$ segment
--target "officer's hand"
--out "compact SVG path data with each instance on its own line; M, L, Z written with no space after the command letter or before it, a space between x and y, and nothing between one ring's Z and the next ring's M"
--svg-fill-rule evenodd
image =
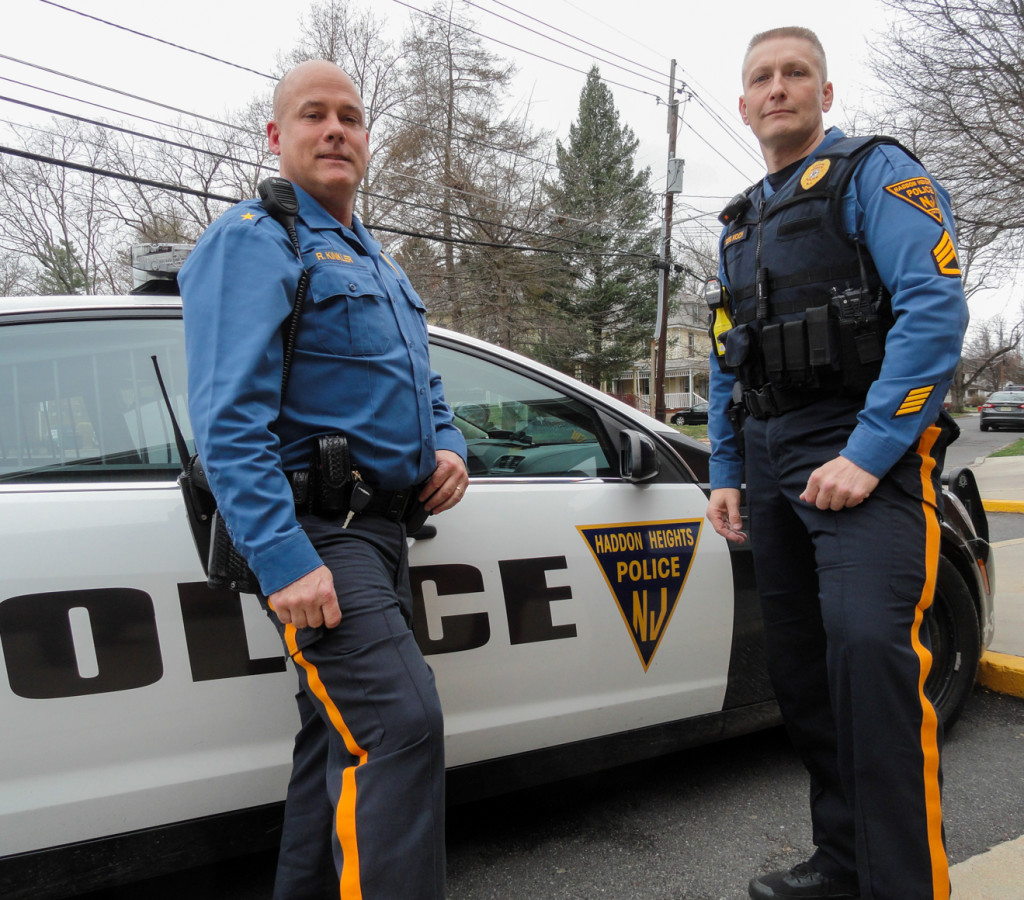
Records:
M447 450L437 450L436 455L438 465L420 493L419 498L428 513L436 514L452 508L461 500L468 485L468 475L464 461L457 453Z
M830 509L837 511L844 508L857 506L867 498L879 483L878 478L844 457L839 456L815 470L811 475L800 499L813 504L820 509Z
M291 624L298 628L325 626L332 629L341 622L341 614L333 584L333 576L326 566L321 566L269 596L268 603L283 624Z
M746 541L746 535L742 530L742 521L740 513L740 489L726 488L720 488L712 490L706 516L716 532L730 541L742 544Z

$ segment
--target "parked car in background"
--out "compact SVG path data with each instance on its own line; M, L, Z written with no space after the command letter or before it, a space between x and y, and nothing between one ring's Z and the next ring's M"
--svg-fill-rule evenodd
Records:
M191 539L176 478L179 458L152 364L157 357L172 405L189 440L183 331L178 297L144 296L9 298L0 302L0 715L4 764L0 772L0 898L22 900L62 897L276 845L296 726L295 676L255 596L208 588ZM532 360L462 335L434 328L430 352L467 443L471 485L462 504L409 536L415 636L434 670L444 710L449 801L479 798L765 728L780 721L765 669L761 620L749 548L721 540L706 524L708 448L673 428ZM926 686L945 723L952 723L970 694L982 647L992 638L993 571L985 515L969 468L952 473L945 504L936 598L925 620L935 661Z
M991 429L1012 428L1024 428L1024 390L1019 391L1001 391L991 394L985 403L979 407L980 417L980 430L984 432Z
M683 424L688 425L708 424L708 412L709 404L705 401L700 401L692 406L681 409L672 415L670 420L672 424L679 425Z

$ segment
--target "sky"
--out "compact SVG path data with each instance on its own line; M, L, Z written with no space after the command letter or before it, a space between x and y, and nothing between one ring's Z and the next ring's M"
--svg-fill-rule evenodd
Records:
M756 32L782 25L803 25L816 30L826 50L837 101L825 124L841 124L858 109L871 108L873 82L867 63L873 41L890 27L891 13L881 0L826 4L820 0L732 0L725 4L679 0L473 0L467 5L459 1L461 10L473 19L489 50L515 63L518 71L508 103L526 113L531 123L565 142L589 67L596 62L612 90L621 119L639 138L638 164L651 167L655 188L663 189L668 155L667 100L670 63L677 60L677 86L686 85L691 96L682 106L675 155L685 161L684 188L675 205L676 231L714 228L710 214L764 173L756 144L738 116L739 69L747 41ZM238 66L269 74L277 73L281 56L297 42L307 2L272 3L267 0L58 0L4 0L5 22L0 35L0 95L90 117L116 120L124 110L160 121L178 118L174 108L218 119L272 87L273 81ZM398 35L405 27L412 7L429 8L429 0L352 0L385 18ZM39 122L44 115L0 99L0 121ZM129 28L237 65L229 65L130 33ZM108 20L123 28L96 22L69 10ZM87 99L112 109L81 105ZM40 86L71 98L41 93Z

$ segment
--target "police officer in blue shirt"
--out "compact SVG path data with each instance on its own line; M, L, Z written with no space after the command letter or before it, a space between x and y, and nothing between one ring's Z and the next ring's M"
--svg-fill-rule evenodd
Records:
M424 305L402 271L352 213L369 156L364 106L352 80L333 63L313 60L288 71L276 88L267 139L299 201L297 224L301 264L284 229L257 201L242 202L209 227L180 272L189 370L189 408L198 451L231 536L260 581L263 603L278 629L299 676L300 729L296 737L274 897L280 900L307 898L437 898L445 895L443 719L433 676L413 638L405 522L418 510L438 514L457 505L467 486L464 440L454 424L437 374L430 369ZM344 436L353 469L366 487L358 510L323 513L304 478L324 436ZM288 318L303 268L309 271L309 291L299 322L290 378L282 398L283 325Z
M720 279L709 283L713 346L709 431L712 443L709 521L727 540L743 542L739 492L745 470L751 545L762 603L769 671L790 734L810 774L814 855L791 870L754 877L748 889L753 898L873 898L877 900L948 900L949 880L940 803L941 725L923 688L932 662L923 617L933 597L939 554L940 469L950 430L936 423L959 356L967 319L948 198L911 154L886 138L850 138L822 124L833 98L823 50L813 31L783 27L755 36L745 54L740 112L760 143L769 174L729 204L721 216Z

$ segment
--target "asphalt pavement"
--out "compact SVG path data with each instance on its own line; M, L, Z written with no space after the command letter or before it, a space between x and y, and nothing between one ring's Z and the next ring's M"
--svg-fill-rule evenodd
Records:
M981 659L979 682L992 690L1024 698L1024 537L992 542L995 560L994 637ZM1000 845L952 867L953 896L958 900L1022 900L1024 896L1024 837ZM1024 514L1024 456L983 458L970 465L977 480L984 507L987 512Z

